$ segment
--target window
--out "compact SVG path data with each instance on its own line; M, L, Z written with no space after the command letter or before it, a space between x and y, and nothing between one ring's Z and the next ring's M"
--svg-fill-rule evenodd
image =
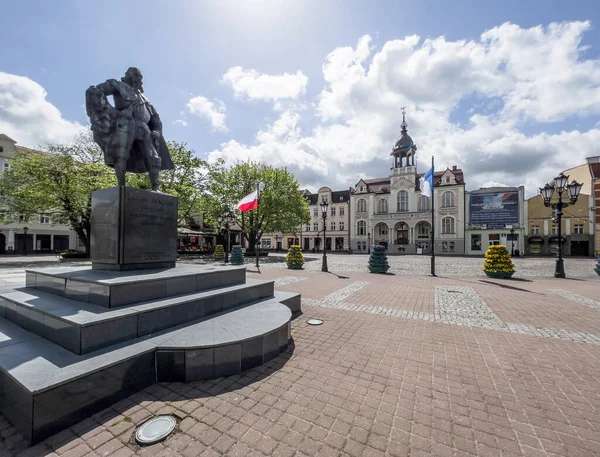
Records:
M331 216L335 216L336 214L336 209L335 207L331 207L330 210L330 214Z
M270 248L271 246L271 239L269 238L265 238L261 239L261 247L264 248Z
M454 207L454 196L453 192L448 191L443 193L442 198L442 206L445 207Z
M447 252L448 250L448 242L444 241L442 243L442 252Z
M318 224L319 226L318 222L314 222L313 225L313 230L315 231L319 231Z
M454 218L452 217L447 216L447 217L442 218L442 234L451 234L455 233L455 227Z
M357 212L361 213L367 211L366 206L366 200L364 199L359 199L357 203Z
M540 233L540 226L538 225L532 225L531 228L531 234L534 235L539 235Z
M344 207L340 207L339 210L339 214L340 216L344 216Z
M357 235L366 235L366 222L364 221L358 221L357 226Z
M574 233L577 234L583 234L584 232L584 224L575 224L574 227Z
M479 234L472 234L471 237L471 250L474 251L481 251L481 235Z
M450 241L449 244L449 250L450 252L454 252L455 244L453 241Z
M430 237L430 227L428 224L424 223L420 223L417 227L417 238L422 239L429 239Z
M307 224L306 227L306 231L310 231L311 229L311 228L310 224Z
M382 224L378 225L378 234L381 235L387 235L388 233L388 228L385 224Z
M552 227L552 235L558 235L558 224L553 224Z
M343 231L345 228L345 224L342 220L339 224L339 230Z
M419 197L418 204L418 210L421 211L425 211L429 210L429 198L426 196L422 195Z
M46 214L41 214L40 217L40 223L43 224L49 224L51 223L50 219L50 215Z
M336 222L334 221L333 220L330 224L330 229L333 230L331 231L336 230Z
M557 217L557 210L556 208L552 208L551 213L552 220L553 219L557 219L558 215Z
M398 212L403 211L408 211L408 192L404 191L400 191L397 195L397 210Z
M448 175L445 179L445 183L448 184L451 182L451 179Z
M313 210L313 216L319 216L318 212L318 208L316 206Z
M8 162L4 162L3 167L4 170L6 171L10 169L10 164Z
M379 200L378 205L378 212L381 213L387 213L388 211L388 203L386 198Z

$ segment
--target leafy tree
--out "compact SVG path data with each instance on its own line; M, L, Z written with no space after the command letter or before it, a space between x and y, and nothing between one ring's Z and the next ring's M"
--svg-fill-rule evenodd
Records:
M243 237L248 242L249 250L253 251L256 243L260 240L263 234L277 232L290 233L310 220L307 200L300 193L297 181L293 175L285 169L274 168L265 164L250 162L239 162L229 169L221 168L213 172L208 189L206 212L208 222L216 225L216 217L224 213L224 207L229 207L235 217L237 225L241 227ZM264 188L260 195L260 201L258 213L259 230L256 229L256 223L257 211L242 213L235 209L238 202L256 189L258 183L264 183Z
M0 193L3 197L2 204L5 210L3 218L8 222L27 220L40 213L50 213L53 223L68 224L79 236L89 253L90 239L91 193L97 190L117 185L115 172L104 164L103 154L92 138L90 132L80 135L71 145L51 144L46 147L46 152L27 150L17 152L9 170L5 171L0 178ZM201 196L213 167L197 157L183 144L170 142L168 146L176 169L161 172L161 185L159 190L179 197L179 222L183 223L186 219L200 212ZM131 186L150 189L149 177L145 174L127 174L127 184Z

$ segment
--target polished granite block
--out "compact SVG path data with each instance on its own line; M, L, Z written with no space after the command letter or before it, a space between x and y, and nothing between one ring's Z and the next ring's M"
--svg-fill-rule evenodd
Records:
M35 395L34 402L33 442L40 441L102 410L117 401L155 383L155 377L154 350L137 356L97 372L76 379L70 382Z
M278 331L279 349L280 353L281 352L286 349L289 343L289 331L288 327L291 327L291 323L287 322L289 323L284 324Z
M280 352L279 339L279 334L278 330L277 330L264 336L263 343L263 355L264 363L278 356Z
M158 350L155 354L156 376L156 382L186 382L186 356L185 351L165 350Z
M79 326L75 326L63 320L47 315L43 315L44 326L41 332L37 334L63 347L76 354L81 354L81 330Z
M33 272L27 271L26 272L26 287L34 287L36 286L36 282L37 274Z
M35 287L39 290L56 295L63 296L65 292L65 279L63 278L47 275L41 274L37 274L35 282L36 283Z
M144 282L121 285L112 287L110 293L110 307L116 307L128 304L137 303L154 299L167 298L167 281L157 281L155 282Z
M6 309L8 305L9 302L7 300L0 298L0 317L5 318L6 316Z
M33 397L33 395L25 389L9 375L0 370L0 412L21 434L26 441L31 441L32 437Z
M81 346L80 353L83 354L90 352L136 338L138 335L138 320L136 315L131 315L92 324L81 327Z
M175 267L177 255L177 197L167 194L129 187L121 186L96 191L92 193L91 230L90 255L93 269L120 271L148 268Z
M241 372L241 343L235 343L214 348L214 374L215 378L236 374Z
M241 370L242 372L261 365L263 364L263 337L259 337L248 340L241 342Z
M210 347L208 348L194 349L185 351L186 382L214 379L214 348Z

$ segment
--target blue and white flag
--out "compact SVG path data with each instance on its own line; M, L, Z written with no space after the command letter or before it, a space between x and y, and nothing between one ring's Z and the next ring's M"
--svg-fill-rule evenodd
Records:
M420 186L422 195L429 197L431 197L434 184L433 180L434 176L434 170L433 166L424 176L420 178Z

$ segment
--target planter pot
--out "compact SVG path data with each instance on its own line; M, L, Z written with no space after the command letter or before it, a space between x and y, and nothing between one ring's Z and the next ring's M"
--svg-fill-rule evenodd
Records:
M600 276L600 267L599 269L595 269L595 272L598 273L596 274Z
M288 269L294 269L298 270L303 269L303 266L301 265L291 265L289 264L287 265Z
M489 272L485 271L486 276L493 278L509 278L513 276L514 272L510 273L498 272Z

